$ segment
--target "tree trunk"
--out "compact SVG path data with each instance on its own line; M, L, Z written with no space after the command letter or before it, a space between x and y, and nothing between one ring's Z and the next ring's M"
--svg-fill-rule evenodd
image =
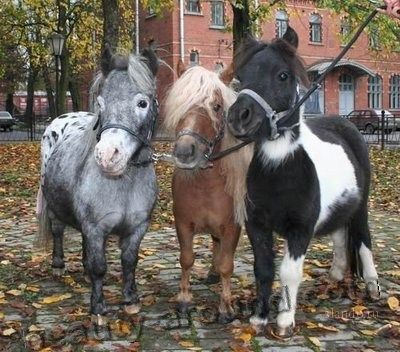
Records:
M79 111L83 110L82 107L82 98L79 84L75 78L71 77L69 81L69 90L71 94L71 96L73 107L73 111Z
M28 80L27 85L27 102L25 114L24 119L28 124L31 128L32 128L35 122L34 109L34 90L37 77L37 71L35 68L31 67L29 70Z
M103 49L106 43L108 44L114 53L118 46L119 40L119 23L120 19L119 10L119 0L102 0L103 18L104 18L103 25Z
M57 106L57 110L59 115L64 114L66 111L66 94L68 89L69 75L69 53L67 49L68 48L65 48L63 54L60 58L59 62L61 67L60 72L58 92Z
M250 9L248 0L242 0L240 3L240 7L235 6L236 1L231 1L231 4L233 12L233 49L235 54L240 44L249 34L251 35Z
M14 94L14 92L8 92L6 96L6 104L5 109L12 115L14 115L16 112L14 108L15 108L13 100Z
M47 93L48 107L48 112L49 116L53 119L57 117L56 114L55 103L54 96L54 92L52 86L52 79L51 81L49 69L46 65L43 69L43 74L42 74L46 92Z

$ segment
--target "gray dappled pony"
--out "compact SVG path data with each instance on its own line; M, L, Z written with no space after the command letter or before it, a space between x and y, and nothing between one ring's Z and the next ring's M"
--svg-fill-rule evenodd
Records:
M63 248L63 233L66 225L70 225L82 233L83 243L83 265L90 279L92 288L91 299L91 310L96 324L103 325L106 307L102 289L104 276L106 272L105 244L108 234L115 234L119 236L123 277L123 303L126 312L131 314L139 312L139 302L135 281L135 271L140 243L148 227L151 213L157 196L157 188L155 172L151 159L150 141L158 111L156 97L155 75L158 67L157 59L152 50L146 49L141 56L133 56L125 57L113 55L107 47L102 56L102 72L95 83L100 92L97 98L97 113L72 113L60 116L47 128L42 140L42 168L37 210L40 224L39 237L53 237L53 255L52 268L59 271L64 269Z

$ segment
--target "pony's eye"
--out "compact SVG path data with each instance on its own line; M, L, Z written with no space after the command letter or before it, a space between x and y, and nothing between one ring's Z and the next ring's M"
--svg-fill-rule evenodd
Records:
M148 102L147 101L142 99L143 100L140 100L137 104L138 107L142 109L143 109L147 108L148 104Z
M221 109L221 105L220 104L216 104L213 106L213 110L216 112L217 112Z
M287 80L289 76L287 72L282 72L279 74L279 78L282 82L283 81Z

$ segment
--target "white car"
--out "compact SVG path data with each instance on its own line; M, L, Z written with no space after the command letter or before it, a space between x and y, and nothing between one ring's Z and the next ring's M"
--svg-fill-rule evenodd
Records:
M5 111L0 111L0 130L8 131L6 130L12 131L13 127L16 123L15 121L9 112Z

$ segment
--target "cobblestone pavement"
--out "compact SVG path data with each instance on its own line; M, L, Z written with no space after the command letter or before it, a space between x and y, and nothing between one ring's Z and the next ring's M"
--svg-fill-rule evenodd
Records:
M115 239L111 238L107 246L108 271L105 281L104 291L110 312L108 327L112 337L107 340L99 340L92 327L87 313L90 296L89 287L82 274L80 236L72 231L67 232L65 240L67 272L63 277L55 278L51 277L50 258L33 249L32 245L37 222L31 218L0 220L0 350L11 351L39 350L46 351L223 351L291 351L295 352L316 351L398 351L400 344L400 312L395 299L390 309L387 297L400 297L400 218L382 213L374 213L371 217L372 231L374 235L374 249L382 290L382 299L376 303L368 302L363 295L362 284L349 280L344 284L337 286L330 284L327 275L332 255L331 245L327 239L313 241L306 261L304 279L300 291L297 317L297 335L289 341L280 341L267 333L255 336L253 330L247 325L251 310L250 303L254 297L254 282L252 268L252 254L246 237L242 236L235 262L235 272L232 280L237 319L229 325L218 324L217 311L219 285L205 285L204 280L211 260L210 241L208 236L197 236L195 242L196 262L193 270L192 281L194 297L193 309L188 317L179 317L175 312L174 298L178 291L180 273L178 243L173 229L161 229L147 234L142 244L137 273L138 290L141 296L142 309L139 315L128 317L121 310L119 250ZM282 247L282 241L277 241L278 253ZM276 308L271 313L271 318L276 317ZM277 282L274 291L279 291Z

